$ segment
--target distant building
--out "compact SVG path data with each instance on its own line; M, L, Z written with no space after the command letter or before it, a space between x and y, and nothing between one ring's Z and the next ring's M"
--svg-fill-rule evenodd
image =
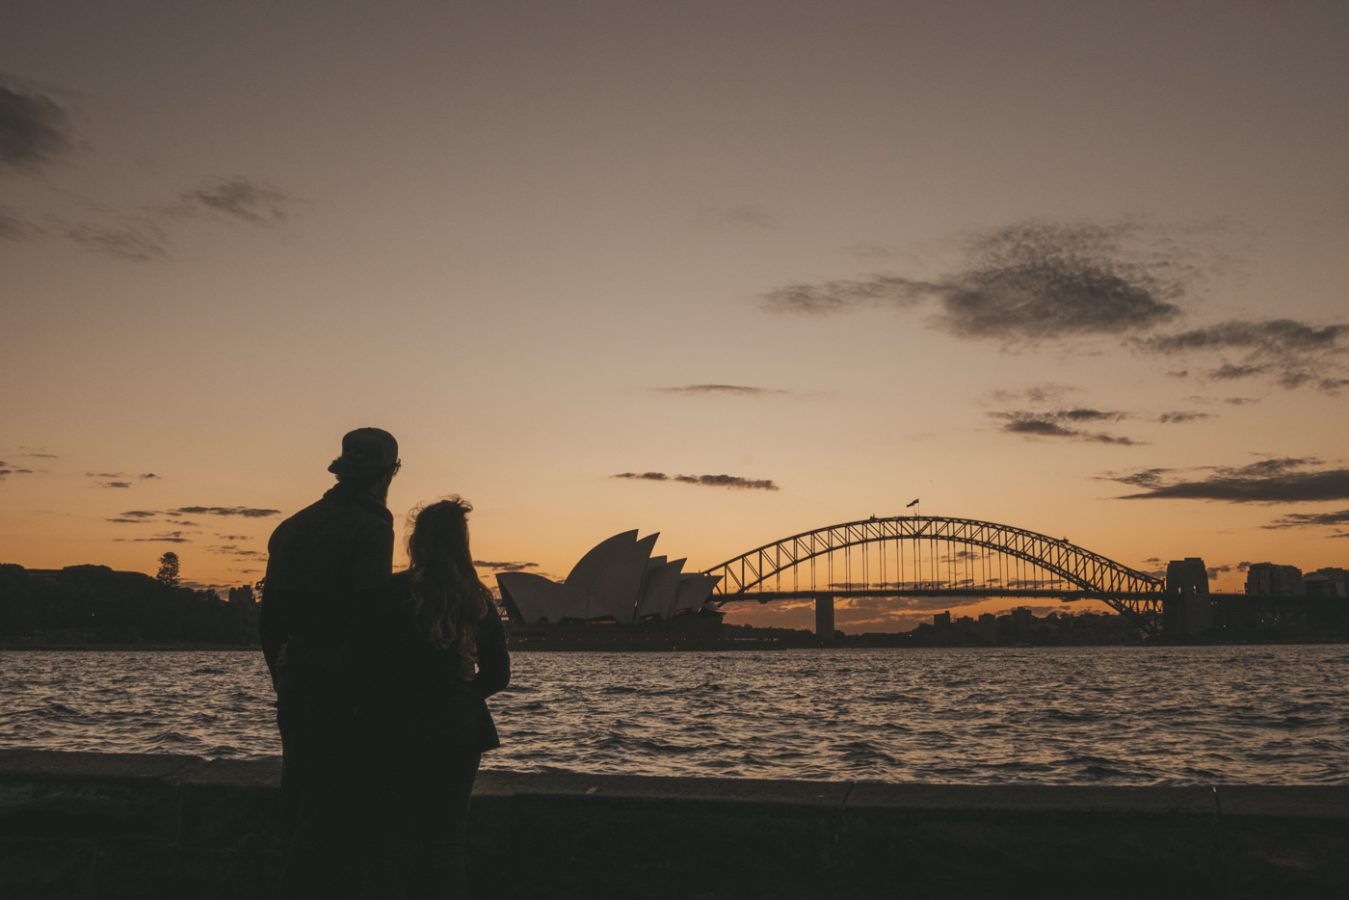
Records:
M951 614L949 611L933 614L933 626L937 628L949 628L951 625Z
M1349 597L1349 570L1334 567L1320 569L1307 573L1303 578L1304 591L1308 596L1323 597Z
M1017 607L1012 610L1011 615L1013 630L1019 635L1027 633L1030 631L1034 623L1034 616L1032 610L1027 607Z
M1306 594L1303 575L1299 567L1288 565L1279 565L1268 562L1253 563L1248 570L1245 588L1246 594L1269 596L1301 596Z
M639 540L636 529L615 535L597 545L578 561L564 581L556 582L531 572L506 572L496 575L501 597L513 623L521 625L580 623L644 624L701 613L717 613L710 597L718 576L682 572L685 560L650 555L658 535L650 535Z

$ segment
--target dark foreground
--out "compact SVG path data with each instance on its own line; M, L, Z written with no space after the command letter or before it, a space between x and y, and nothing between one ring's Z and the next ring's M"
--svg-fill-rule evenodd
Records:
M472 873L482 896L655 898L1060 897L1336 898L1349 895L1349 787L1124 787L923 785L502 773L480 776L470 828ZM68 753L0 750L0 897L264 897L279 865L274 820L278 766L272 761L210 761L185 756Z

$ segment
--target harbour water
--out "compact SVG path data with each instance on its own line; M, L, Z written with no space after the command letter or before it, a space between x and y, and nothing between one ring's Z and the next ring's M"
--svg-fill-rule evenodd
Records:
M1349 782L1349 646L1282 646L985 649L811 650L718 653L519 653L512 687L492 701L504 746L484 758L484 768L505 770L965 783L1202 784L1214 783L1319 784ZM215 758L258 758L279 753L272 689L257 651L6 651L0 654L0 748L186 753Z

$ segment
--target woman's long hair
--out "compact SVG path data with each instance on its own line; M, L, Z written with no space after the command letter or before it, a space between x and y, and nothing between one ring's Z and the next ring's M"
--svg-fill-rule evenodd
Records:
M473 506L456 496L426 506L416 513L415 522L408 539L413 614L419 631L434 646L444 649L457 645L461 674L466 678L473 678L477 659L475 624L492 609L492 594L478 578L470 554L467 517Z

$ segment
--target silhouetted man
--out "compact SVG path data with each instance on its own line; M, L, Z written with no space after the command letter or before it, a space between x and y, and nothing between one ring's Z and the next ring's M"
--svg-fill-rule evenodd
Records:
M278 697L278 722L283 744L282 790L287 846L282 891L285 896L339 897L356 893L360 879L355 842L360 793L355 775L351 728L359 658L353 634L358 596L384 582L391 573L393 545L392 517L386 506L387 490L400 465L397 442L386 430L362 427L343 436L341 455L328 466L339 482L318 501L281 523L271 536L260 623L263 650Z

